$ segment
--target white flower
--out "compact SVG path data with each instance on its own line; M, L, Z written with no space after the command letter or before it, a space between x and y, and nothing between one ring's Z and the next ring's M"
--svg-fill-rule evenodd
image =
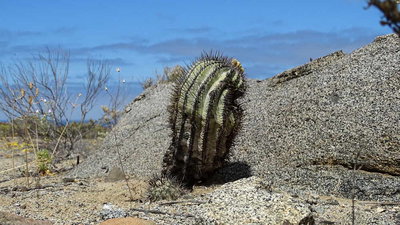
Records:
M78 97L82 96L82 93L80 93L79 92Z
M38 108L35 112L38 114L39 112Z
M49 108L48 113L52 113L52 110L50 109Z
M116 72L120 72L120 68L118 66L116 69Z

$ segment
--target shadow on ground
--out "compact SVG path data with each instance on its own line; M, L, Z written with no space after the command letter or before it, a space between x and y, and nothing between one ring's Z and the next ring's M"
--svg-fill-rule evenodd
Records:
M243 162L233 162L227 164L221 168L216 171L210 178L204 182L204 185L208 185L223 184L230 182L232 182L243 178L247 178L251 176L252 176L251 168L250 167L247 163Z

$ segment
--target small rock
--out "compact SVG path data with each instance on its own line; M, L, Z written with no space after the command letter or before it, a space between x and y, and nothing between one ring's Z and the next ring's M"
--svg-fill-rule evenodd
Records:
M143 99L143 97L144 99L146 95L145 94L141 94L132 101L134 102L139 101Z
M123 210L109 203L105 203L103 206L103 210L100 213L101 218L105 220L108 219L124 217L128 216L127 215L127 213Z
M381 213L387 210L383 209L385 208L380 207L379 206L376 210L377 213Z
M125 179L125 175L122 170L118 167L113 167L110 171L110 173L108 175L105 179L106 182L113 182Z
M107 174L109 171L109 170L108 166L102 166L101 169L105 171L102 171Z
M75 179L73 178L65 177L62 179L63 183L70 183L75 181Z
M327 200L326 199L326 204L329 205L339 205L339 202L335 199L331 198Z

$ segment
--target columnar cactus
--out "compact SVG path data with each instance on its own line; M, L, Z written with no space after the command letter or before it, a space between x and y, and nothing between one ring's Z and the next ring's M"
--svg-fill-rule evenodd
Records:
M242 111L236 101L237 98L243 95L245 88L243 68L238 60L211 54L201 56L199 59L186 69L181 72L179 79L176 80L169 109L170 117L170 123L172 131L172 143L164 158L164 173L175 176L183 182L190 185L197 181L204 179L223 164L229 152L229 149L240 124Z

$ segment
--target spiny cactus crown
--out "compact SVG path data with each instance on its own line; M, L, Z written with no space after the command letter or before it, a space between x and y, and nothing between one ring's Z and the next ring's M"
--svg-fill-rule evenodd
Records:
M184 182L189 183L206 178L209 173L213 172L222 165L227 155L239 125L242 111L236 102L237 98L243 95L245 89L243 68L238 60L229 58L216 54L204 55L186 69L182 71L179 78L175 83L175 87L172 96L171 104L169 108L170 118L170 123L172 130L172 143L164 159L164 172L172 174L178 177Z
M164 175L154 175L149 181L149 187L147 191L147 196L150 201L169 200L174 200L180 197L180 196L184 194L184 190L181 186L180 184L175 178Z

